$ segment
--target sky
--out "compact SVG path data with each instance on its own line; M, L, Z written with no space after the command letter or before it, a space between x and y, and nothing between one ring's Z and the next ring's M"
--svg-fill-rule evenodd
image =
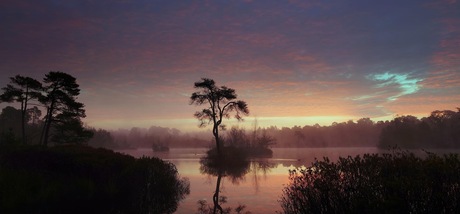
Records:
M351 1L331 0L188 0L65 0L0 0L0 86L4 87L12 76L19 74L41 80L48 71L62 71L76 77L81 90L77 100L85 104L86 114L85 123L93 127L109 129L160 126L197 131L199 122L192 115L203 107L189 105L194 83L204 77L214 79L218 85L234 88L240 99L248 103L250 114L242 124L251 125L256 117L260 126L328 125L332 123L368 117L374 120L385 120L400 115L428 116L432 110L455 110L460 104L460 0L387 0L381 1L355 0Z

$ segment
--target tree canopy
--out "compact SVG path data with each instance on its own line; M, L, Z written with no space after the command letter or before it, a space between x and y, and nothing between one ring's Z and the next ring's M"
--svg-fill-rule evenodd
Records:
M84 108L84 104L76 101L77 97L80 93L79 85L76 82L76 78L63 72L57 71L52 71L45 75L44 82L45 83L44 90L45 94L40 101L46 106L47 110L45 118L45 123L42 144L46 146L48 143L50 129L54 124L58 130L59 138L53 138L54 140L58 139L62 142L63 139L67 139L71 140L71 143L78 143L83 140L83 141L88 140L79 138L71 137L78 133L82 128L82 123L80 119L86 116ZM70 129L69 127L74 127Z
M387 125L381 132L379 144L380 147L385 147L397 145L406 148L458 148L460 145L460 108L457 112L449 110L437 110L432 112L429 117L426 117L419 119L413 116L401 116L396 118Z
M0 101L5 102L19 102L21 106L21 123L22 123L21 127L22 143L25 144L27 143L25 128L26 118L28 107L29 101L33 99L38 99L42 96L41 92L42 88L42 84L38 81L32 78L19 75L10 78L10 83L6 87L2 88L3 92L0 96Z

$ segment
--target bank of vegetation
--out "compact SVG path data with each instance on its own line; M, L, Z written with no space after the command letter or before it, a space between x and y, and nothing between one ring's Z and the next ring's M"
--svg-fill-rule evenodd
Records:
M76 146L56 146L48 148L40 146L0 147L0 213L173 213L176 209L180 200L184 198L190 191L188 181L180 177L174 165L156 158L145 157L138 159L104 149L97 149L78 145Z
M418 157L411 153L405 152L396 152L382 155L372 154L345 158L341 158L336 162L331 162L327 159L313 163L310 167L302 168L290 171L290 184L284 188L280 203L284 213L460 213L460 158L457 153L441 156L429 153L424 157Z

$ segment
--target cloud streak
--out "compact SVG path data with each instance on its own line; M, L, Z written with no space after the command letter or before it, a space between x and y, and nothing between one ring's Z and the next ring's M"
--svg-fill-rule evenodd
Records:
M420 90L420 86L418 83L424 79L411 78L408 74L399 74L386 72L381 74L373 74L366 77L372 80L378 82L378 83L375 87L379 89L383 89L384 91L389 90L386 88L392 87L396 87L400 91L394 95L387 97L387 101L396 101L400 97L405 95L409 95L417 92Z

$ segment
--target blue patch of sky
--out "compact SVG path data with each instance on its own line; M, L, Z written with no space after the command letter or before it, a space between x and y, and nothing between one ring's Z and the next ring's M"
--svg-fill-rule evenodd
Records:
M419 91L421 87L418 83L424 79L411 77L410 74L402 74L387 72L383 73L377 74L371 74L367 76L367 78L374 81L379 82L375 87L378 88L382 88L396 86L401 91L395 95L391 96L386 99L389 101L395 101L400 97L406 95L413 94Z

